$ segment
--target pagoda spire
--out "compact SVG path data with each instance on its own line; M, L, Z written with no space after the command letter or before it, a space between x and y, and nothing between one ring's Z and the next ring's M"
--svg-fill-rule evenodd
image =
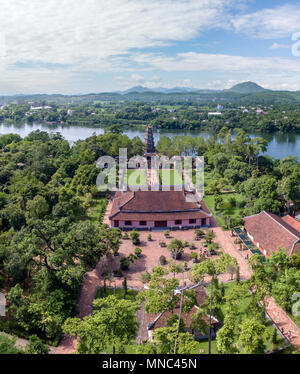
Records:
M156 152L154 144L154 142L152 128L151 126L147 126L145 135L144 150L145 154L155 154Z

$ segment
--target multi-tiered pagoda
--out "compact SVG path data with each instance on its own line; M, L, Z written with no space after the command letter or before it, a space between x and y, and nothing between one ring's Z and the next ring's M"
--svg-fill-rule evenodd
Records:
M144 146L144 152L145 156L149 156L157 154L155 149L153 135L152 128L151 126L147 126L145 137Z
M184 189L180 191L173 190L167 191L150 189L146 191L139 190L135 191L117 191L114 197L109 218L111 227L119 228L123 230L136 229L152 230L166 228L186 228L209 227L212 215L203 201L199 203L190 198L194 194ZM144 156L148 162L148 169L151 169L151 158L156 155L152 130L152 126L148 126L146 130L144 148ZM148 173L154 171L156 170L148 170Z

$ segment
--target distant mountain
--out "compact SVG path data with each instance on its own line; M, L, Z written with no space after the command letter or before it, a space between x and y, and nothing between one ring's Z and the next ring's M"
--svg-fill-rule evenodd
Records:
M137 86L133 87L124 91L118 91L118 93L122 94L126 94L134 92L139 93L151 92L151 89L141 86Z
M186 87L162 88L164 87L154 88L149 88L141 86L136 86L131 88L124 91L117 91L116 93L122 94L122 95L126 94L135 93L145 93L149 92L156 93L154 92L161 93L187 93L194 92L198 91L198 89Z
M227 92L245 94L250 94L262 92L267 90L255 83L251 82L245 82L236 85L229 89L223 90L224 91L218 90L210 89L199 89L188 87L181 87L165 88L161 87L157 88L149 88L142 86L136 86L131 88L124 91L117 91L116 93L123 95L135 93L143 94L144 93L160 93L164 94L175 93L197 93L201 94L206 93Z
M269 91L265 89L257 84L249 81L247 82L240 83L227 90L224 90L224 91L237 93L246 94L256 93L264 91Z
M0 95L0 105L12 103L16 103L20 100L27 101L31 101L40 103L44 101L50 103L70 103L74 104L78 103L85 104L99 102L127 102L134 101L152 103L162 103L166 104L191 102L192 103L207 103L216 102L222 105L227 102L246 105L294 104L299 105L300 101L300 91L278 91L265 89L257 84L252 82L245 82L236 85L230 89L224 90L202 89L198 89L186 87L162 88L157 88L153 89L141 86L133 87L125 91L95 93L67 95L59 94L44 94L18 95L8 96Z

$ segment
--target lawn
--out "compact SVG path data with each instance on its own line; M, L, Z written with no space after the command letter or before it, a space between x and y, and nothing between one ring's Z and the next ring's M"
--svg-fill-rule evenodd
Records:
M251 295L249 292L249 295L242 300L241 300L239 308L241 312L241 313L246 315L249 307L249 304L251 300ZM224 283L225 289L225 295L229 293L231 289L235 286L236 282L234 281L232 282ZM281 348L284 344L284 342L279 334L277 334L277 341L276 348ZM274 327L273 327L270 322L267 327L271 337L274 330ZM226 314L226 310L225 305L221 305L221 310L224 316ZM268 350L272 350L272 344L273 343L269 342L267 344L267 348ZM210 292L210 286L208 286L207 289L207 293L209 296Z
M243 201L243 195L236 193L228 193L224 194L221 194L223 201L222 209L215 210L215 195L204 195L204 201L214 216L218 223L222 228L222 229L226 229L225 217L230 216L233 220L238 222L243 216L243 208L239 207L239 203ZM233 205L229 202L231 198L234 198L237 204Z
M102 222L104 217L108 202L108 198L94 198L90 201L90 205L87 212L87 215L89 219L93 224L97 225Z
M130 186L147 186L148 182L147 181L147 173L143 170L127 170L127 184Z
M178 170L169 170L165 169L167 170L159 170L159 176L160 184L163 185L167 186L170 185L182 185L183 183L183 179Z
M200 350L204 351L203 352L203 354L208 354L209 344L208 340L203 340L205 341L197 342L197 347L195 351L191 352L191 354L196 354L200 353ZM212 354L216 354L218 353L217 350L216 341L215 339L211 341L211 352Z
M291 319L293 320L296 325L300 328L300 318L299 316L297 317L292 314L293 313L288 313L286 312Z
M124 299L124 290L119 288L118 288L115 290L111 288L106 288L106 290L105 291L103 287L99 288L98 287L95 298L100 298L107 297L111 295L114 295L114 291L117 299ZM125 299L128 300L135 301L137 293L137 291L130 289L128 289L127 292Z

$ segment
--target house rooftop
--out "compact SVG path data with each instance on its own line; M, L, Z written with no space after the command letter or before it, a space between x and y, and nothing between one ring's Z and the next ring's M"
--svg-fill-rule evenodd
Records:
M117 217L117 219L123 220L132 219L130 220L141 219L147 220L156 219L158 214L161 219L181 219L187 216L190 218L202 218L211 217L211 213L203 201L199 203L186 201L189 193L185 191L163 191L138 191L116 192L113 203L110 218Z
M289 215L285 215L287 216L282 217L282 220L297 231L300 232L300 222L291 216Z
M258 214L250 216L244 218L244 226L247 231L262 248L267 251L268 256L272 252L276 252L280 248L285 249L289 256L295 248L297 242L300 242L300 232L295 227L291 226L291 222L289 218L284 219L272 213L264 211Z
M173 313L169 311L165 311L161 313L153 314L147 313L145 316L145 323L147 327L148 325L148 330L152 330L163 327L166 327L168 319L174 314L179 314L180 305L178 305L173 311ZM203 285L197 285L190 288L185 289L194 289L196 293L196 304L191 309L189 313L182 313L181 318L185 324L186 328L189 328L191 321L192 315L196 313L199 307L204 303L206 295L206 291ZM208 325L209 322L209 316L204 316L203 319ZM212 324L215 324L219 322L214 316L212 319Z

